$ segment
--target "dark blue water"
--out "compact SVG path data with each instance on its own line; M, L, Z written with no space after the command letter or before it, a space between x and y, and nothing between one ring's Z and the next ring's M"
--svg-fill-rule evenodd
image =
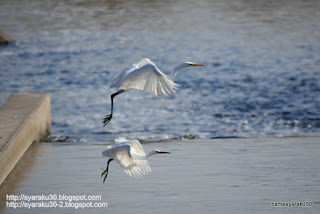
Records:
M76 0L56 3L49 1L0 1L0 26L9 34L16 39L15 43L0 47L0 104L4 103L11 93L24 92L47 92L51 93L52 111L52 135L69 136L76 141L112 141L117 137L136 138L143 140L159 140L175 138L191 138L289 136L319 134L320 128L320 8L318 1L240 1L156 1L132 1L128 2L98 1L91 3ZM205 67L187 70L179 74L175 80L180 86L178 92L173 96L165 98L156 97L146 92L134 90L122 94L115 98L114 117L106 127L102 127L102 118L110 112L110 95L117 91L108 87L112 81L123 69L147 56L163 71L169 73L173 67L184 61L190 61L207 64Z

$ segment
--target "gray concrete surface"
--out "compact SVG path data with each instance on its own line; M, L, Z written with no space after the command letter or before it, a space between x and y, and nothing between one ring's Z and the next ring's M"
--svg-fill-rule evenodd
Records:
M13 38L12 38L4 32L4 31L0 29L0 45L3 44L7 44L14 41Z
M15 94L11 95L5 104L0 108L0 182L0 186L32 143L41 141L41 139L46 138L50 132L51 126L50 101L50 95L46 93L23 93L19 94Z

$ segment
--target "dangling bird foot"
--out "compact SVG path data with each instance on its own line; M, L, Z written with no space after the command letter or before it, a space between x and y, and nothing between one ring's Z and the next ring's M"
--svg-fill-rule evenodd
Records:
M107 177L108 173L109 165L111 161L113 161L112 157L111 159L108 160L106 169L103 169L102 167L103 172L101 173L101 177L104 175L105 176L103 180L103 184L104 183Z
M103 178L103 182L104 184L107 177L107 173L106 172L104 179Z
M104 171L101 173L101 177L103 177L103 176L107 171L107 169L100 168Z
M107 125L107 124L112 118L112 114L108 114L110 115L106 115L103 120L103 126Z
M107 169L101 169L104 171L101 173L101 177L103 177L104 174L103 184L104 182L105 184L106 177L107 179L108 171Z

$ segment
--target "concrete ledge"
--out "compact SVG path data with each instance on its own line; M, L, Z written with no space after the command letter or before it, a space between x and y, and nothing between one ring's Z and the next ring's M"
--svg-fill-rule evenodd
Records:
M51 126L50 101L50 95L46 93L24 93L20 94L13 94L1 108L0 111L0 186L29 147L34 142L38 142L47 137L50 132Z
M14 41L10 36L6 34L0 29L0 45L5 44L7 44L11 42L15 42Z

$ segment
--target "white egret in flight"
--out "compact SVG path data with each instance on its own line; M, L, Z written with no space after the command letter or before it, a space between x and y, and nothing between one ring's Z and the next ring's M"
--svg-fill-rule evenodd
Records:
M143 148L138 140L134 140L130 141L127 141L119 143L115 143L111 148L102 152L102 155L110 158L107 163L106 169L102 172L101 177L104 175L103 183L107 179L109 165L111 161L116 160L127 174L132 177L139 178L146 174L150 173L151 169L148 161L148 157L157 154L170 154L170 152L166 152L158 150L153 150L146 155Z
M114 79L110 87L113 88L113 87L121 89L117 92L111 95L111 114L105 116L103 120L104 127L112 118L113 110L113 98L118 95L128 90L135 89L144 90L149 92L157 96L168 96L174 93L178 86L172 79L176 76L178 72L185 68L189 67L200 66L204 66L204 64L195 63L189 62L185 62L181 64L174 68L169 77L159 70L158 67L147 58L145 58L138 63L133 65L122 72L118 77Z

